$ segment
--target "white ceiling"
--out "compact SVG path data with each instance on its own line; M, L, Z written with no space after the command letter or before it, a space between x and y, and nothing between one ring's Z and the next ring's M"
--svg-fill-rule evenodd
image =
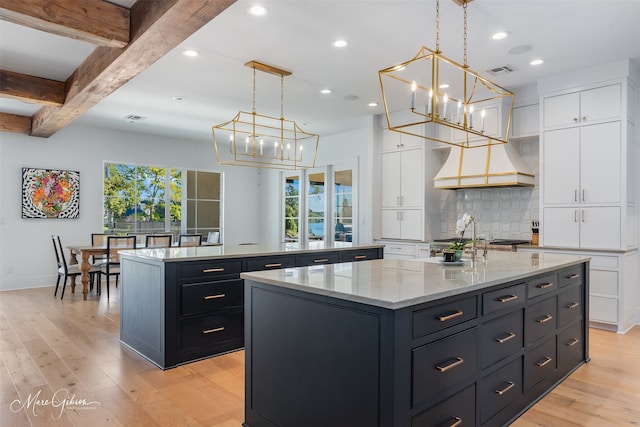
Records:
M377 71L413 57L422 45L435 48L435 0L264 0L270 12L264 17L249 16L246 9L257 1L239 0L235 4L163 58L87 112L76 122L104 127L207 141L211 141L211 126L232 119L238 110L251 111L252 93L252 69L243 66L252 59L292 71L284 82L284 114L287 119L294 120L307 131L325 135L358 127L371 114L384 113ZM504 87L514 89L546 76L629 58L640 58L640 0L474 0L468 7L469 38L468 62L471 69ZM0 69L64 81L92 50L92 45L1 21L0 26ZM441 0L440 11L441 22L440 47L446 57L462 62L462 9L450 0ZM280 80L278 76L257 72L257 112L265 115L280 116ZM0 98L0 112L30 115L40 106ZM486 70L504 65L512 65L517 71L506 75L490 76ZM489 38L496 30L508 30L511 36L499 42ZM337 37L349 40L348 48L336 49L331 44ZM510 55L509 50L526 45L532 46L527 53ZM194 59L180 54L186 48L195 49L201 54ZM536 68L528 65L532 58L542 58L546 62ZM128 114L147 118L136 123L127 122ZM117 4L130 7L135 0L114 0ZM324 96L319 90L330 87L334 92ZM368 102L378 102L379 107L368 107ZM183 97L182 101L172 100L177 96Z

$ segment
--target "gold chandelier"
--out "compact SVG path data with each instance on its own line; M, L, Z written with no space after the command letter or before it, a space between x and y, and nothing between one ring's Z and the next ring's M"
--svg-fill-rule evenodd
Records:
M239 111L232 120L212 127L214 144L218 164L292 170L310 168L314 167L318 148L319 135L308 133L304 131L293 121L285 119L283 114L284 86L284 77L292 74L287 71L255 61L250 61L244 65L253 69L253 105L252 112ZM279 118L256 114L256 70L281 76L281 114Z
M435 51L423 46L414 57L406 61L379 71L379 75L388 127L391 130L420 137L434 141L464 148L480 147L508 143L514 99L513 93L471 71L467 64L467 5L471 0L454 0L457 4L462 5L464 12L464 61L462 65L441 54L439 43L440 22L439 11L439 0L436 0L436 47Z

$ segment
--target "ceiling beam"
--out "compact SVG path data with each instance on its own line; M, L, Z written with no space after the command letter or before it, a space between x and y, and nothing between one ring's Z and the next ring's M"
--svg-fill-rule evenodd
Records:
M63 128L106 97L143 71L171 50L234 3L237 0L138 0L131 9L131 41L124 49L98 46L66 81L66 101L61 107L44 106L33 115L31 136L48 137Z
M8 132L29 134L31 129L31 117L12 114L6 113L0 113L0 131L4 131Z
M64 103L65 95L65 83L63 82L26 75L5 70L0 70L0 97L8 98L20 101L35 103L52 106L59 106Z
M97 45L123 48L130 40L130 14L129 9L101 0L0 0L0 18L4 20L43 31L91 43Z

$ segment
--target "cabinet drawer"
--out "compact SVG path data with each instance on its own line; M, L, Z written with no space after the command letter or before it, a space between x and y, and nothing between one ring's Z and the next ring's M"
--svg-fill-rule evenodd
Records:
M475 402L476 396L474 384L430 409L412 418L411 427L453 426L471 426L475 424Z
M340 262L340 254L337 252L333 252L329 253L323 253L317 254L301 255L296 257L296 266L300 267L327 264L332 264Z
M413 339L418 338L448 327L459 324L477 317L477 299L475 296L447 303L434 307L413 312Z
M583 276L582 265L578 265L563 270L558 273L558 278L559 286L563 287L579 283L583 283Z
M581 316L583 312L583 286L575 286L570 288L565 292L558 294L558 304L557 308L558 314L558 328L562 327Z
M274 269L285 268L290 268L295 267L295 257L291 256L292 257L273 257L253 258L246 260L246 266L245 271L258 271Z
M235 311L237 312L218 315L204 316L181 321L180 328L180 348L184 350L190 348L215 344L234 339L243 337L243 314L242 310Z
M187 315L210 312L216 310L225 309L233 307L240 307L243 305L244 287L242 279L225 280L213 282L189 284L183 284L181 287L181 315Z
M582 325L581 323L577 323L558 335L557 350L557 355L558 359L557 364L559 368L565 365L574 366L584 359L584 341Z
M536 384L554 373L556 366L556 338L554 334L552 338L544 342L537 347L531 350L525 355L524 362L524 383L525 391L528 390Z
M543 276L535 278L528 282L528 298L534 298L543 295L556 290L558 286L557 283L557 277L555 273L550 275Z
M477 329L473 328L427 345L416 348L412 352L412 407L436 396L448 388L466 380L472 379L476 371Z
M484 423L506 406L517 399L522 395L522 358L520 357L487 377L481 380L478 386L478 406L480 413L480 422Z
M557 311L556 306L556 297L554 296L550 298L529 306L525 312L525 329L526 345L531 344L548 335L555 334L556 324L556 315Z
M483 314L489 314L501 310L513 307L525 302L525 283L485 293L483 295Z
M362 249L358 250L350 250L341 252L342 258L341 258L342 262L351 262L369 260L375 259L379 259L380 257L378 254L379 249Z
M499 361L523 348L524 339L523 328L523 310L521 309L488 322L482 326L479 343L481 367L483 369Z
M217 262L218 261L210 260L212 261L200 262L190 262L182 263L180 267L180 279L205 278L213 278L231 275L239 275L241 271L241 260L233 261L225 260Z

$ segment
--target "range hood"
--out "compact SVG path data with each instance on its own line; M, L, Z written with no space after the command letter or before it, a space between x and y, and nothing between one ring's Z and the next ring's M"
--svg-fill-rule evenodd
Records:
M448 157L445 163L434 179L434 188L441 189L450 189L488 187L534 186L534 175L526 166L512 143L508 143L472 148L463 148L456 146L452 146Z

